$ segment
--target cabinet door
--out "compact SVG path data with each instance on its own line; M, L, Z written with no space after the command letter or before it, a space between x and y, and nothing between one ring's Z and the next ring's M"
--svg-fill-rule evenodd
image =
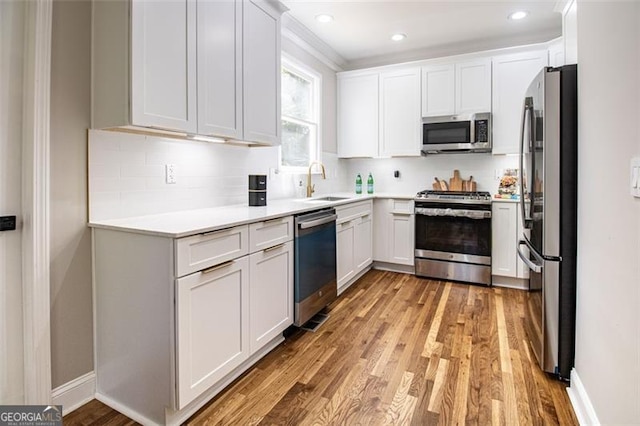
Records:
M548 52L549 66L553 67L557 67L561 66L565 64L564 53L564 45L563 38L559 38L549 45Z
M249 258L245 256L210 269L210 272L199 272L177 280L177 302L176 300L178 387L178 409L182 409L204 391L217 382L248 358L249 354Z
M391 212L391 257L390 262L405 265L414 265L414 214L403 212Z
M389 236L391 232L390 217L389 213L392 200L388 199L382 199L378 198L373 201L373 260L381 262L390 262L389 247Z
M351 220L337 225L337 230L336 241L337 245L336 249L337 255L337 285L338 289L355 276L355 265L354 252L355 244L354 240L355 230L354 225Z
M453 63L445 65L424 67L422 69L422 117L448 115L453 115L455 112L455 67Z
M517 203L501 202L495 202L492 206L492 274L497 275L511 277L516 277L516 263L517 259L516 246L518 237L517 230Z
M131 36L131 121L133 125L158 128L193 133L197 132L196 99L196 12L195 2L187 0L149 1L133 0L131 8L132 31Z
M493 146L492 153L497 154L517 154L519 150L522 106L526 90L533 79L547 64L547 50L529 52L493 57Z
M385 73L380 74L380 156L420 156L421 142L420 95L420 68L412 68L404 70Z
M372 223L370 214L354 220L354 254L355 272L356 274L364 269L372 263L373 252L372 235Z
M280 13L272 8L266 1L250 0L243 3L243 76L244 140L272 144L279 144L281 131L280 112L281 97L280 88L281 73L280 68Z
M456 88L455 90L456 108L456 114L484 112L491 112L491 59L480 59L456 64Z
M379 116L379 94L378 73L373 75L338 77L338 115L337 119L338 133L338 156L342 158L359 157L374 157L378 156Z
M198 111L198 134L242 139L242 0L220 1L198 0L197 5Z
M254 254L250 256L250 287L249 291L250 307L249 315L250 319L250 354L254 353L282 332L293 323L293 243L290 241Z

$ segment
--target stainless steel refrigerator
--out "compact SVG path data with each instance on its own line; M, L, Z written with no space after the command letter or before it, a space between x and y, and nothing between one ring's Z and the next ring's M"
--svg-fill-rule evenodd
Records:
M518 245L518 255L529 267L529 287L525 312L525 328L534 354L543 370L555 374L562 379L568 379L574 364L575 344L576 267L577 225L577 65L569 65L557 68L544 68L536 77L527 90L523 104L520 155L521 214L525 230Z

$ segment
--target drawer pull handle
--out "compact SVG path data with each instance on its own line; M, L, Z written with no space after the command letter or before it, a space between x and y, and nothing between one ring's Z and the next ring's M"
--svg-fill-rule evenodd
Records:
M273 251L281 248L284 247L285 243L282 243L275 246L268 248L267 248L263 250L265 253Z
M234 262L234 260L231 260L218 265L202 270L202 274L207 274L220 269L225 268L232 265Z
M269 220L263 221L263 225L269 225L282 222L284 218L280 217L280 218L271 219Z

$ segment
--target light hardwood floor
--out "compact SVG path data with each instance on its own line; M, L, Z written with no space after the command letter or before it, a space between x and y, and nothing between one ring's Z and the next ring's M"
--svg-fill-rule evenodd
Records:
M481 425L578 424L569 402L564 384L544 374L535 363L529 350L523 326L524 292L510 289L489 288L422 279L414 276L381 271L370 271L328 308L330 319L315 332L296 331L283 343L192 417L186 424L199 425L261 424L268 425L373 425L396 424L431 425L476 424ZM122 425L135 423L95 400L64 418L64 424L101 425Z

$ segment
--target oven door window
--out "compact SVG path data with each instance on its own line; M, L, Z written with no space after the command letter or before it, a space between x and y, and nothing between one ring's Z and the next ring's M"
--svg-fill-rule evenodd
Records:
M461 121L459 122L433 123L423 125L423 144L428 145L455 143L471 143L471 138L470 129L471 123L468 121Z
M416 215L416 249L482 256L491 256L491 219L474 219L458 217Z

